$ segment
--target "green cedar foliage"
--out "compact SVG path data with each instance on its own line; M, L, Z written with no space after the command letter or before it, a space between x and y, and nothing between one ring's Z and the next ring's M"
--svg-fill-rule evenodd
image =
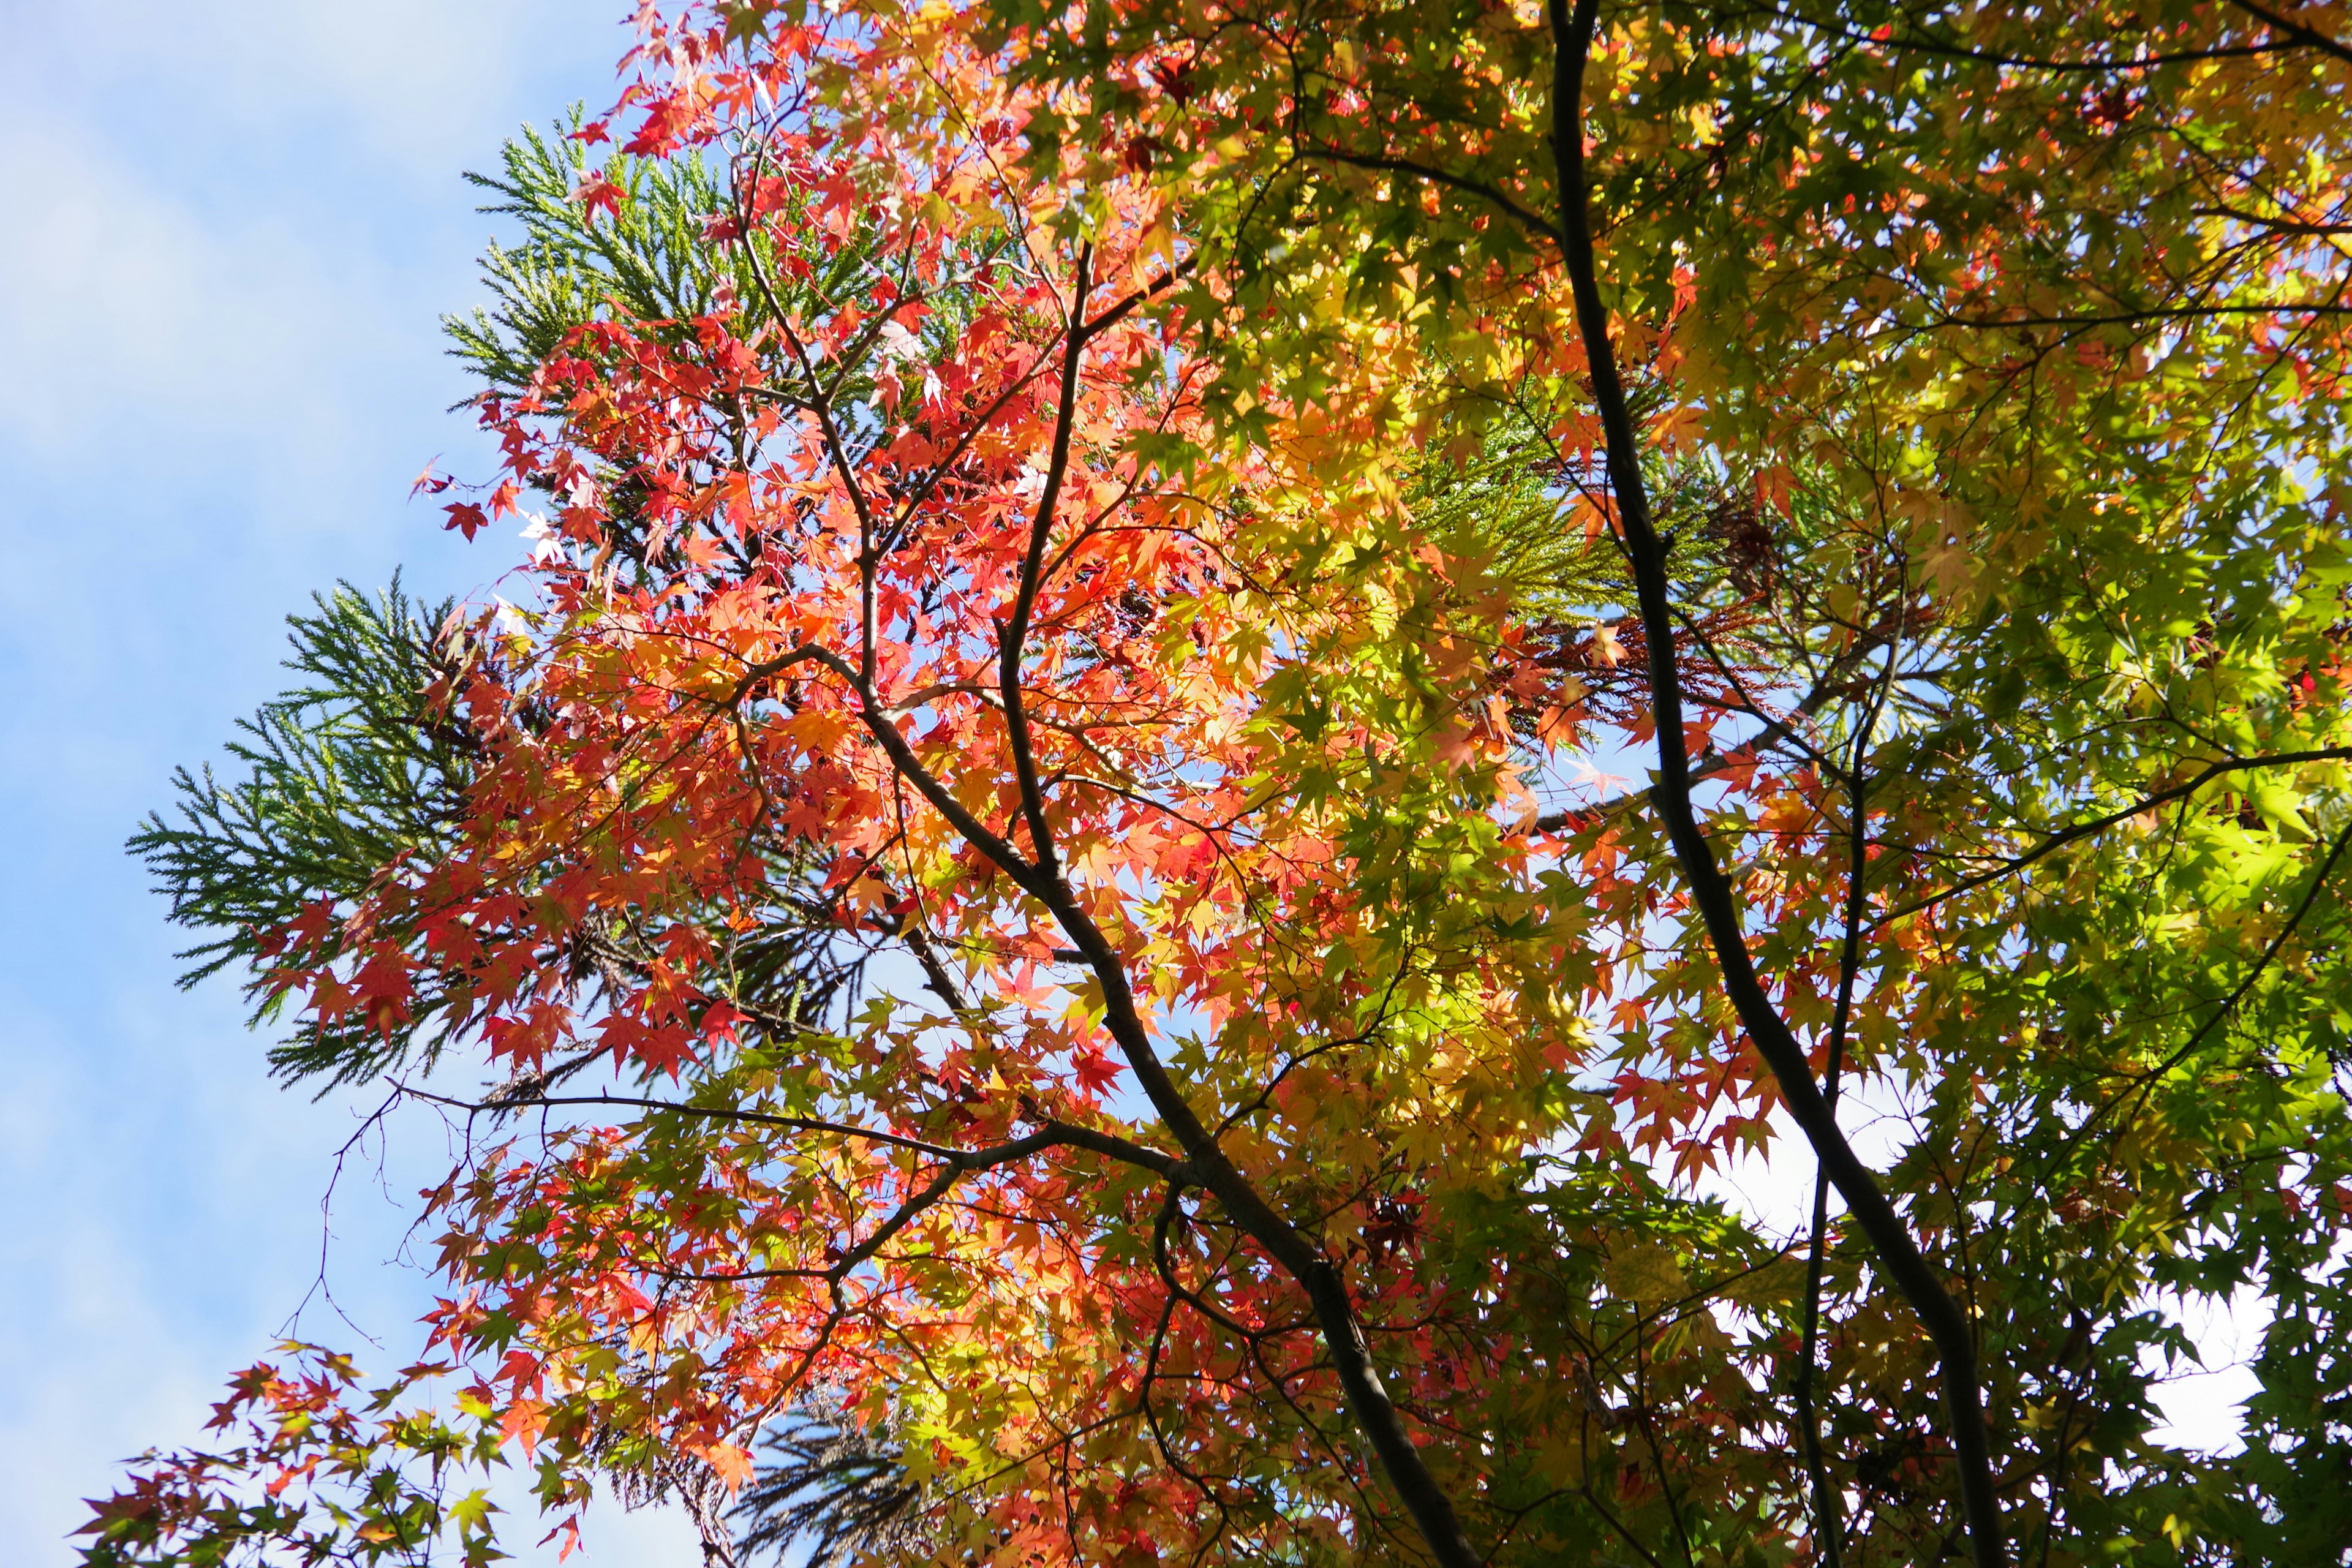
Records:
M257 976L268 958L260 939L315 909L335 909L358 897L404 858L445 851L456 828L479 741L427 695L456 674L462 657L454 602L420 605L395 581L373 597L346 585L315 598L312 612L289 616L296 685L243 721L227 753L242 777L182 769L175 775L176 810L152 816L130 842L171 900L172 919L204 936L185 952L184 987L231 966L250 966L255 1026L278 1021L282 997ZM290 1079L323 1076L331 1088L398 1065L422 1028L428 1058L456 1021L444 996L428 999L415 1026L386 1040L357 1020L327 1026L305 1022L270 1053L273 1068Z

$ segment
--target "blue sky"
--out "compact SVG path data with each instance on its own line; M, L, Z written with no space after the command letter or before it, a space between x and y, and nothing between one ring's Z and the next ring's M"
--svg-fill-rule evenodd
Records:
M430 458L477 475L488 462L466 419L442 412L466 390L439 348L437 315L476 298L471 260L491 231L460 171L487 165L514 126L611 93L625 6L620 0L120 0L105 5L0 0L0 784L11 848L0 891L0 1563L64 1568L82 1498L111 1490L122 1456L193 1438L224 1377L265 1350L320 1272L321 1196L356 1108L273 1089L228 983L176 992L175 936L121 843L144 811L163 802L171 767L212 757L235 720L276 689L284 615L338 577L377 584L400 563L425 590L479 587L510 562L509 538L459 548L406 488ZM434 1129L414 1122L395 1136L382 1182L371 1157L346 1165L326 1269L337 1300L382 1351L313 1301L299 1327L382 1366L407 1361L425 1281L395 1265L400 1210L439 1152ZM590 1560L659 1568L698 1560L676 1521L597 1520Z

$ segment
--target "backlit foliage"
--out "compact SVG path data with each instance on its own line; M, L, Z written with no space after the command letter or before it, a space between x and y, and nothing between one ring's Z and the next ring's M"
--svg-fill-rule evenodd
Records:
M469 1158L427 1199L444 1280L425 1362L362 1394L329 1352L247 1374L222 1416L240 1447L158 1458L97 1513L92 1564L397 1561L494 1550L479 1497L446 1501L446 1469L521 1460L560 1522L598 1478L688 1508L717 1555L803 1549L844 1563L2336 1563L2352 1545L2347 1299L2346 670L2347 25L2331 7L1874 8L1178 1L747 4L646 10L620 105L514 144L487 187L522 233L488 259L491 308L449 324L504 467L478 488L427 481L456 529L524 526L530 551L487 610L339 595L295 627L305 688L256 721L240 784L195 777L141 839L209 970L241 962L293 1076L393 1081L468 1122ZM2238 1291L2268 1311L2242 1452L2186 1454L2149 1437L2183 1303ZM1809 1187L1831 1173L1795 1227L1724 1198L1727 1173Z

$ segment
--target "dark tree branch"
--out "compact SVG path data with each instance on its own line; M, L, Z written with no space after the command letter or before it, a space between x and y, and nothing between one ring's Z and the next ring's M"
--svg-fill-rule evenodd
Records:
M396 1086L411 1098L467 1112L505 1113L520 1107L622 1107L793 1131L824 1134L899 1148L939 1160L950 1171L963 1173L1008 1163L1057 1146L1073 1147L1139 1167L1173 1183L1192 1180L1182 1162L1118 1135L1057 1120L1045 1121L1035 1134L981 1150L965 1150L883 1130L824 1120L604 1093L595 1095L503 1097L478 1102L438 1094L409 1085Z
M2252 0L2230 0L2237 8L2256 17L2278 33L2327 54L2340 61L2352 63L2352 47L2330 36Z
M2225 45L2213 47L2095 58L2064 59L1979 49L1917 32L1881 37L1837 20L1825 20L1793 9L1767 5L1764 13L1860 47L1935 56L1993 67L2064 74L2110 74L2137 72L2165 66L2240 58L2256 58L2278 52L2281 45Z
M2186 781L2152 794L2137 802L2056 831L2032 848L1976 875L1960 879L1942 890L1900 905L1880 916L1874 927L1882 926L2011 875L2068 845L2100 833L2136 816L2189 796L2212 781L2231 773L2263 767L2297 765L2314 762L2352 760L2352 745L2249 757L2231 756L2211 763Z
M1558 244L1561 237L1558 230L1537 213L1503 190L1489 184L1394 155L1360 153L1328 145L1302 145L1298 155L1304 159L1327 162L1375 172L1403 174L1484 199L1532 232Z
M1734 895L1696 817L1685 743L1665 549L1652 522L1629 400L1618 374L1591 242L1583 154L1582 89L1599 0L1548 0L1548 15L1556 45L1552 142L1560 184L1564 260L1607 449L1607 471L1644 626L1659 763L1655 800L1714 951L1726 993L1788 1107L1892 1279L1909 1303L1936 1347L1974 1559L1979 1568L2003 1568L2007 1561L1970 1325L1868 1168L1853 1151L1812 1077L1806 1052L1768 994L1753 966Z
M2145 1096L2157 1079L2189 1058L2231 1017L2315 906L2337 863L2352 842L2352 825L2347 825L2335 838L2298 904L2242 979L2180 1047L2152 1067L2136 1075L2137 1081L2131 1092L2101 1105L2067 1140L2064 1148L2074 1148L2107 1117L2124 1106Z
M999 667L1002 703L1034 864L1041 876L1056 876L1057 866L1020 682L1023 659L1058 501L1066 479L1076 414L1081 366L1087 340L1084 312L1091 287L1091 247L1081 249L1066 330L1066 335L1050 458L1026 546L1013 612L1000 634Z
M1307 1292L1351 1414L1442 1568L1483 1568L1483 1561L1463 1531L1453 1506L1422 1458L1412 1437L1381 1383L1339 1268L1315 1242L1282 1215L1230 1162L1152 1047L1120 955L1057 870L1023 857L1010 842L986 826L920 762L863 674L832 651L805 645L786 658L805 658L833 671L857 699L861 721L898 773L958 832L1055 916L1101 986L1106 1025L1159 1118L1183 1151L1192 1179L1211 1193L1248 1235ZM1039 856L1052 854L1041 808L1035 818ZM1024 754L1017 764L1034 774L1034 758Z
M1890 637L1884 673L1854 733L1847 774L1850 799L1849 868L1836 995L1824 1073L1823 1099L1832 1118L1838 1102L1867 903L1867 755L1895 672L1896 648ZM1813 1382L1819 1358L1820 1298L1825 1254L1829 1183L1826 1164L1817 1164L1809 1241L1800 1365L1795 1384L1806 1462L1814 1492L1816 1524L1826 1568L1843 1568L1841 1498L1829 1475L1813 1395Z
M1851 689L1843 673L1856 657L1867 657L1885 638L1871 638L1834 658L1804 698L1790 710L1786 719L1776 718L1750 703L1740 710L1759 722L1759 731L1727 752L1712 747L1690 763L1689 777L1693 784L1701 783L1738 764L1739 751L1751 750L1768 742L1790 745L1811 758L1813 750L1794 729L1792 721L1811 718L1833 698ZM1542 814L1534 826L1540 832L1559 832L1583 819L1610 817L1650 806L1655 786L1619 795L1584 808Z
M1936 317L1931 325L1997 331L2030 327L2081 328L2191 320L2224 319L2245 316L2303 315L2324 317L2352 315L2352 306L2336 300L2305 300L2124 309L2102 313L1969 316L1948 312Z

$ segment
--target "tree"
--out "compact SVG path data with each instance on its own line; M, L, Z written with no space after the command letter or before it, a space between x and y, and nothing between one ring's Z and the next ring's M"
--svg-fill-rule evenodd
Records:
M295 627L308 688L261 715L238 783L195 779L140 839L213 966L247 961L289 1076L381 1076L480 1133L430 1208L447 1225L429 1359L359 1396L347 1363L254 1369L221 1412L240 1447L163 1459L98 1511L96 1563L401 1558L450 1527L471 1561L493 1550L486 1504L444 1481L519 1449L559 1514L601 1473L694 1509L715 1553L807 1540L828 1560L1628 1562L2334 1562L2351 1543L2338 1240L2348 1210L2339 860L2350 842L2340 432L2345 50L2330 13L2206 6L2087 13L1327 4L1004 5L650 11L620 111L515 144L492 188L527 237L488 259L498 310L453 327L506 472L447 515L467 533L536 500L523 608L467 615L341 595ZM2182 1455L2147 1437L2178 1300L2245 1286L2272 1311L2242 1455ZM1733 1152L1817 1172L1811 1225L1792 1238L1692 1185ZM1613 792L1583 775L1647 755L1649 787ZM1859 1094L1892 1154L1867 1162L1848 1132ZM466 1053L506 1079L461 1094L446 1079ZM416 1403L444 1372L472 1379L442 1414Z

